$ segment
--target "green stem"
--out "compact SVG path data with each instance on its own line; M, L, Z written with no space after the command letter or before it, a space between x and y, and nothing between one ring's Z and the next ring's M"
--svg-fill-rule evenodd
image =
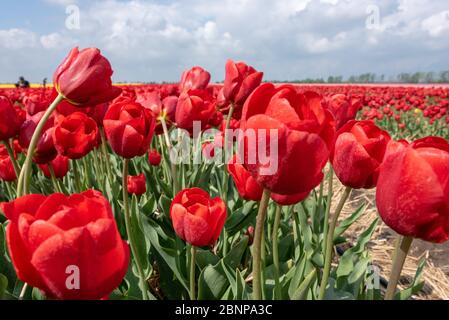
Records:
M42 132L46 123L55 109L64 98L60 93L49 107L43 116L36 128L32 137L28 150L27 156L18 179L17 196L20 197L29 193L29 187L32 161L35 149L41 137Z
M165 141L166 145L168 149L168 160L170 163L171 172L174 191L174 195L176 195L179 191L179 184L176 164L171 161L171 157L172 145L170 139L167 125L164 117L160 117L159 119L161 122L163 129Z
M52 179L53 186L56 192L62 193L62 192L61 188L58 182L55 174L54 169L51 163L51 162L47 164L51 177L51 181Z
M384 300L393 300L399 280L406 258L411 246L413 239L412 237L408 237L398 236L397 243L395 251L393 260L393 264L387 289L386 294L385 292Z
M10 142L6 140L4 143L5 146L11 161L13 165L14 170L16 175L16 178L18 178L20 174L20 168L17 162L12 148Z
M276 209L275 218L273 227L272 238L272 244L274 272L275 288L275 299L281 299L281 293L280 278L279 280L280 274L279 258L278 237L278 233L282 212L282 206L278 205Z
M192 245L191 248L190 270L190 300L196 300L196 284L195 271L196 267L195 263L196 253L196 247Z
M146 280L140 260L137 253L137 249L134 242L131 224L131 220L129 202L129 197L127 187L128 174L129 166L129 159L124 159L123 167L122 182L123 199L125 215L125 226L131 251L137 268L140 280L142 290L143 300L148 300L148 284Z
M333 192L333 183L334 171L332 166L330 163L328 173L328 191L326 204L326 208L324 220L323 237L323 242L325 242L327 238L329 226L329 219L332 202ZM324 254L326 254L325 249L326 251L326 245L324 245Z
M352 188L348 187L347 186L339 202L329 227L329 231L327 236L327 240L326 244L324 268L320 289L319 296L319 300L323 300L325 295L326 290L330 274L332 259L334 239L334 234L338 219L343 207L351 192Z
M261 272L261 251L262 237L264 230L264 225L271 193L269 190L265 189L260 203L257 217L256 222L256 226L254 235L253 250L253 300L261 300L262 295Z
M76 160L72 160L72 164L74 173L74 178L75 182L76 192L81 193L82 191L81 183L80 178L79 172L78 170L78 166Z
M107 140L103 128L99 128L102 142L101 145L101 149L105 163L106 170L110 185L112 185L114 182L113 177L111 171L111 165L109 155L107 148Z
M230 126L230 122L231 122L235 107L233 103L231 103L230 109L228 114L226 120L224 131L223 152L224 162L222 186L222 194L223 200L227 207L228 187L229 182L228 179L227 165L228 159L228 137L227 132ZM228 238L229 236L225 228L223 230L223 255L226 256L228 252Z

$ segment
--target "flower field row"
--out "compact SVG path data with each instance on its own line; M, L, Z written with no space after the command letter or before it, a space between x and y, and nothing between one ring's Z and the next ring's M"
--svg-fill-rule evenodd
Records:
M79 50L75 48L55 71L52 87L25 89L0 88L0 299L144 299L239 300L408 299L422 287L419 268L409 289L398 291L397 285L405 259L415 238L435 243L444 243L449 237L449 87L366 85L298 85L265 83L261 72L242 62L226 61L223 84L211 84L211 74L199 66L185 71L177 84L112 85L112 66L97 48ZM387 287L381 287L367 245L378 223L383 222L398 233L398 242ZM349 242L347 230L363 216L366 204L357 208L344 220L340 214L353 189L375 189L379 219L368 225L356 242ZM332 194L335 175L346 189L338 199ZM343 244L349 248L339 253Z

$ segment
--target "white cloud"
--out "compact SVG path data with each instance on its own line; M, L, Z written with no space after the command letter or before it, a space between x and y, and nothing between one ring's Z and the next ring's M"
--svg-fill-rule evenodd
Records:
M387 74L429 69L437 71L449 68L447 53L449 49L449 5L447 0L325 0L193 0L147 1L101 0L91 1L77 0L81 13L81 30L68 30L63 27L63 21L52 30L41 34L21 29L0 30L0 52L12 64L22 64L9 49L30 48L29 55L40 61L40 65L51 73L55 59L62 59L70 46L78 45L82 47L98 46L110 60L115 70L116 80L173 81L178 80L182 70L193 65L201 65L212 72L214 80L223 80L224 64L227 58L243 60L265 72L267 79L293 79L341 74L347 75L365 72L374 72ZM368 16L367 8L374 4L379 7L380 27L372 30L365 27ZM73 0L43 0L55 4L64 5L73 4Z
M35 33L22 29L13 28L13 29L4 30L0 30L0 48L2 47L6 49L10 49L12 50L26 48L31 48L35 46L37 37Z
M50 34L41 36L40 38L40 42L44 49L59 49L66 48L72 46L76 44L76 40L64 36L59 33L52 33Z
M434 37L438 37L442 35L444 33L449 31L449 10L448 10L436 14L431 16L428 18L422 21L422 28L428 32L430 36Z
M52 4L66 6L73 4L77 4L79 2L76 0L43 0L46 2Z

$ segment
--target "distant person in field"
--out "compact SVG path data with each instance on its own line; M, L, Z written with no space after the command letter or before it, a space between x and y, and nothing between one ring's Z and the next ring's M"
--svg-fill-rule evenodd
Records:
M30 87L30 83L22 76L18 79L20 80L15 84L16 88L28 88Z

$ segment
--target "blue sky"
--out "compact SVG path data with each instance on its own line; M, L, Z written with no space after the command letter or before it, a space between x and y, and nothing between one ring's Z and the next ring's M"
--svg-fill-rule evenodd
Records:
M41 81L45 76L50 79L55 68L73 46L97 46L109 58L115 71L114 81L177 81L182 71L194 65L200 65L209 70L216 81L223 80L225 59L242 60L265 72L267 80L289 80L336 75L346 76L368 72L391 75L403 72L449 70L449 1L445 0L208 0L160 0L156 1L134 0L24 0L4 2L0 14L0 82L12 82L21 74L33 81ZM68 5L76 5L80 13L79 28L67 28L66 21L69 17L65 12Z

